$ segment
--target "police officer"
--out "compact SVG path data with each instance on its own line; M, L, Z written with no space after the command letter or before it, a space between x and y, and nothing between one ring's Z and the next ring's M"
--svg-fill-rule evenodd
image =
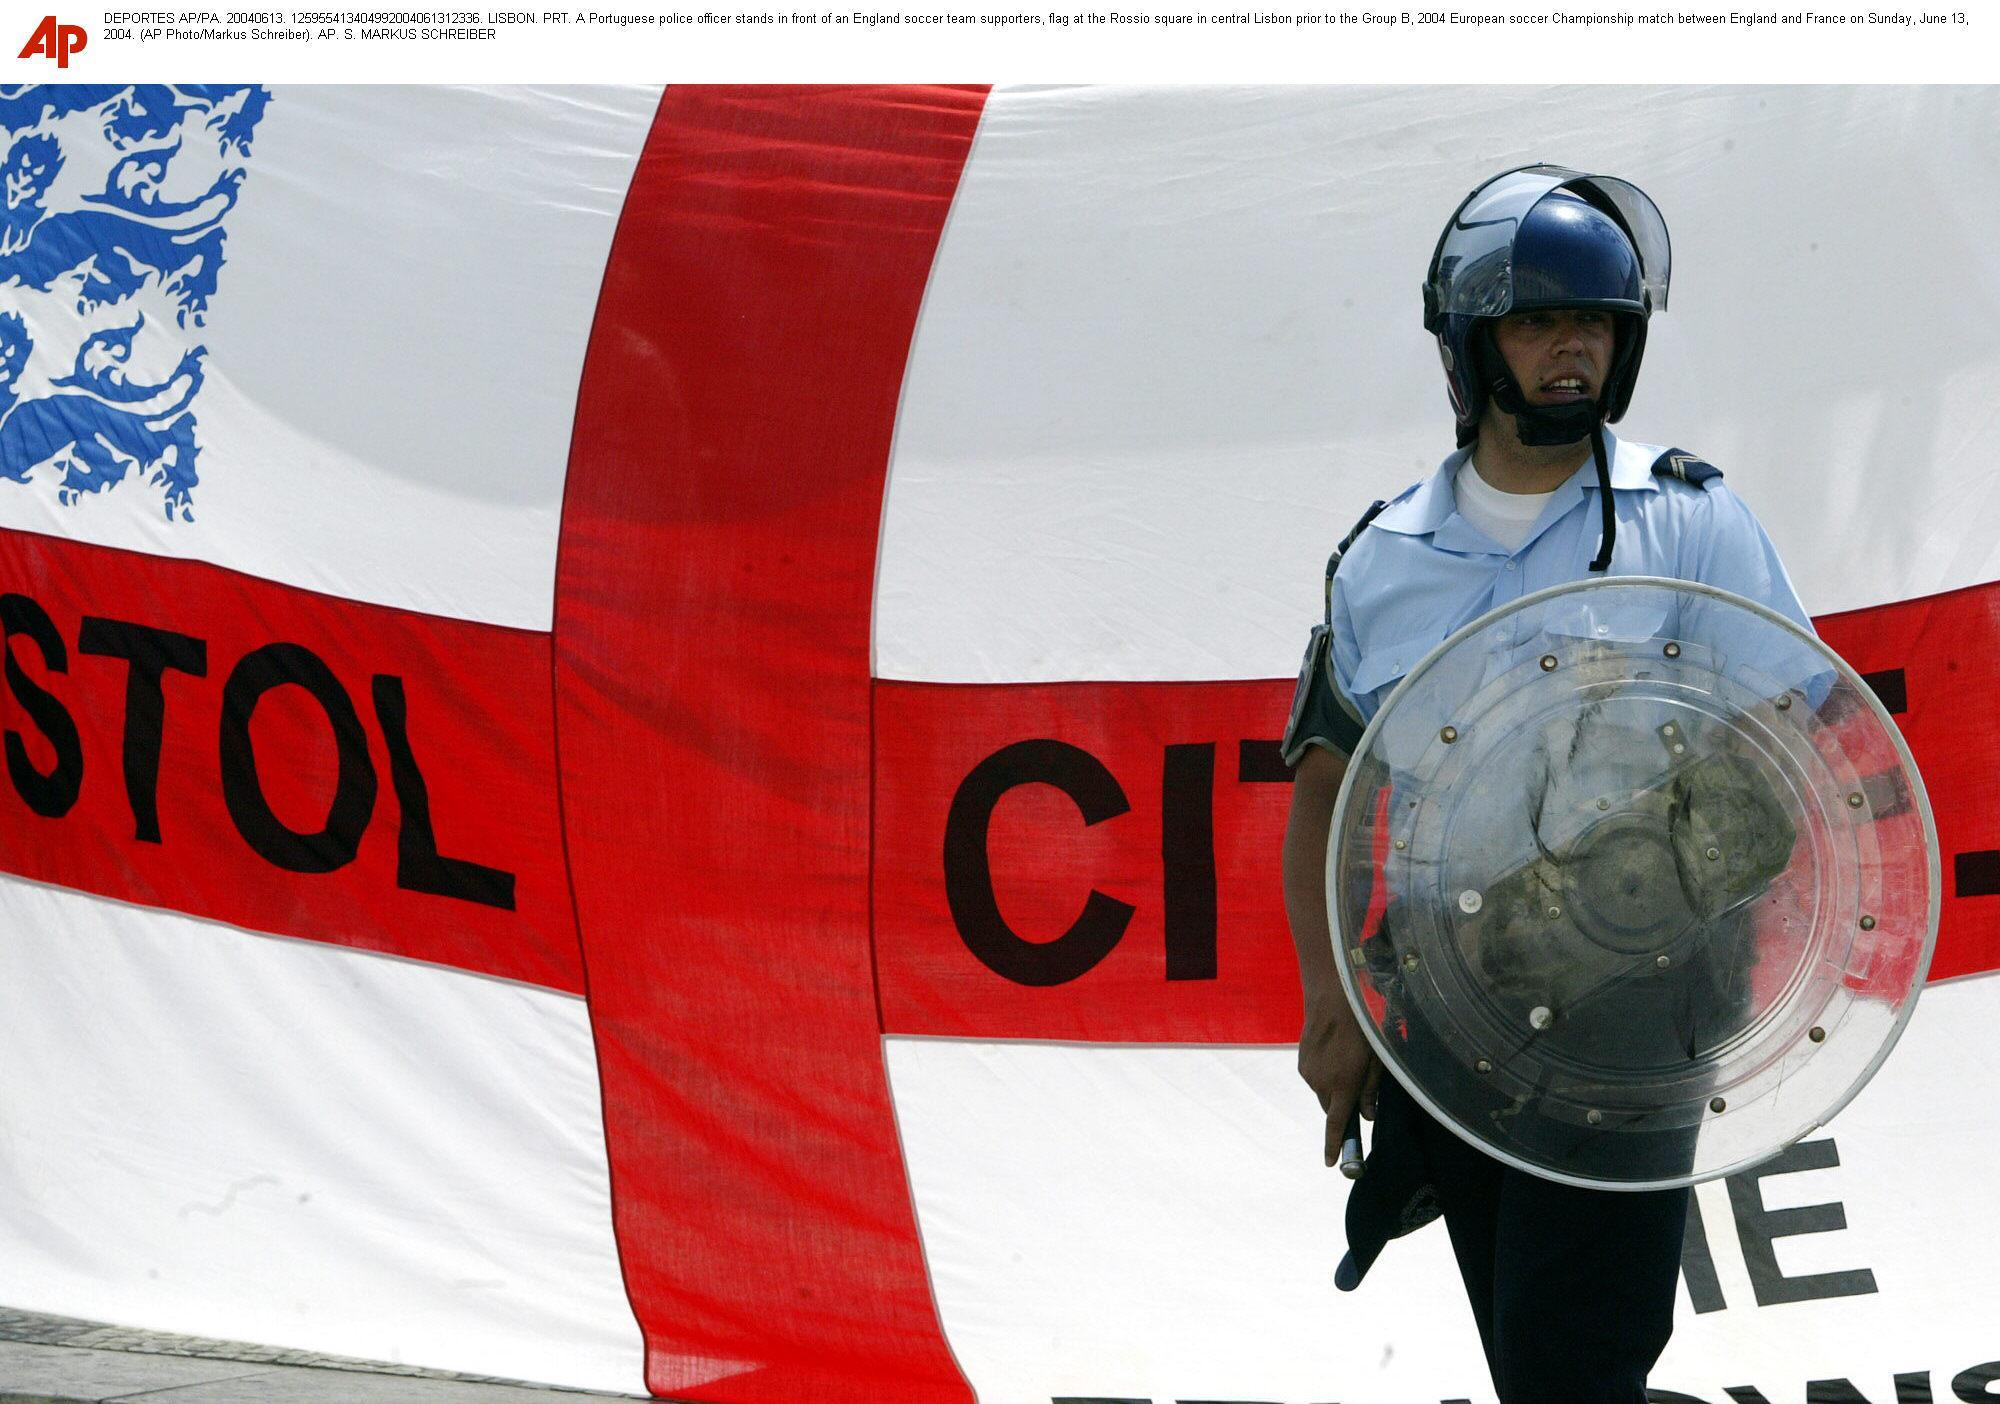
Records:
M1329 827L1347 757L1398 681L1451 632L1524 594L1600 574L1666 576L1720 586L1811 626L1766 533L1713 467L1681 450L1621 441L1606 428L1626 411L1642 361L1649 315L1665 307L1669 274L1667 228L1649 197L1628 182L1546 165L1503 172L1472 191L1440 235L1424 287L1426 328L1437 337L1456 420L1458 447L1431 476L1369 511L1328 563L1325 621L1314 630L1284 744L1296 778L1284 852L1284 886L1305 998L1298 1067L1325 1110L1327 1164L1334 1164L1353 1111L1376 1122L1369 1157L1347 1205L1348 1252L1336 1282L1352 1290L1388 1240L1443 1215L1501 1404L1644 1404L1646 1375L1670 1336L1688 1191L1612 1192L1560 1184L1500 1163L1435 1123L1379 1064L1346 1001L1334 964L1324 885Z

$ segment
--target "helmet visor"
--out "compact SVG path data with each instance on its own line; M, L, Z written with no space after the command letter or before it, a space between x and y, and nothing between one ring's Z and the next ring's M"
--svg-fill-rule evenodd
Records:
M1634 185L1614 178L1591 176L1556 166L1534 166L1503 174L1471 194L1457 212L1441 238L1433 268L1430 299L1434 316L1499 317L1511 310L1515 301L1513 260L1516 237L1526 217L1540 201L1559 189L1573 189L1599 205L1608 204L1630 237L1639 260L1643 293L1652 310L1665 310L1670 272L1670 250L1666 225L1653 201Z

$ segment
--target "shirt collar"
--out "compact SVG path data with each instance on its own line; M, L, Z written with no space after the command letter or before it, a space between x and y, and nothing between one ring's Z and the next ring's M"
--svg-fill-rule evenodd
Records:
M1435 472L1376 516L1372 525L1400 534L1423 535L1434 533L1457 512L1453 478L1470 456L1469 446L1450 453ZM1625 443L1607 429L1604 433L1612 487L1614 491L1659 491L1659 484L1651 469L1657 452L1648 446ZM1586 491L1596 489L1594 457L1555 490L1565 507Z

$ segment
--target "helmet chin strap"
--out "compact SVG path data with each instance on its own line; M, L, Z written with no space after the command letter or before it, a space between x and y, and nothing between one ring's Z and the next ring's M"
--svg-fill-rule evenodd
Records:
M1499 407L1514 417L1520 442L1530 446L1558 446L1579 442L1591 434L1601 422L1603 410L1594 400L1583 400L1555 406L1536 406L1529 403L1511 373L1503 371L1495 376L1488 393Z
M1589 566L1589 571L1601 573L1608 569L1615 539L1616 521L1615 507L1608 469L1608 459L1601 422L1593 424L1590 430L1601 508L1601 543L1598 553Z
M1571 444L1588 437L1592 446L1601 510L1601 541L1599 550L1589 567L1590 572L1607 572L1615 540L1616 516L1602 426L1602 409L1593 399L1555 406L1529 405L1511 373L1501 372L1489 387L1490 398L1515 419L1519 441L1528 446L1555 446Z

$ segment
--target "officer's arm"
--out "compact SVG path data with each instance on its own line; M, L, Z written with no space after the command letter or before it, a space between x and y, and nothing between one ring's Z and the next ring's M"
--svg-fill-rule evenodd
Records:
M1306 748L1295 773L1283 854L1286 909L1297 955L1306 1011L1309 1020L1322 1005L1346 1005L1333 959L1326 904L1325 867L1332 814L1346 766L1345 758L1328 748L1312 744Z
M1681 576L1726 590L1775 610L1809 633L1815 631L1772 541L1747 505L1721 483L1718 476L1705 484L1697 512L1683 538L1680 565ZM1832 691L1836 675L1810 647L1781 641L1775 631L1732 610L1716 610L1705 600L1691 600L1684 611L1692 636L1705 639L1712 645L1757 661L1762 672L1805 697L1816 711Z
M1299 966L1304 1005L1298 1064L1301 1075L1318 1097L1326 1115L1325 1148L1327 1165L1336 1164L1344 1127L1358 1100L1363 1115L1372 1119L1380 1069L1350 1009L1335 966L1326 905L1325 875L1330 823L1347 761L1339 753L1320 745L1308 745L1297 764L1283 852L1283 876L1286 908Z

